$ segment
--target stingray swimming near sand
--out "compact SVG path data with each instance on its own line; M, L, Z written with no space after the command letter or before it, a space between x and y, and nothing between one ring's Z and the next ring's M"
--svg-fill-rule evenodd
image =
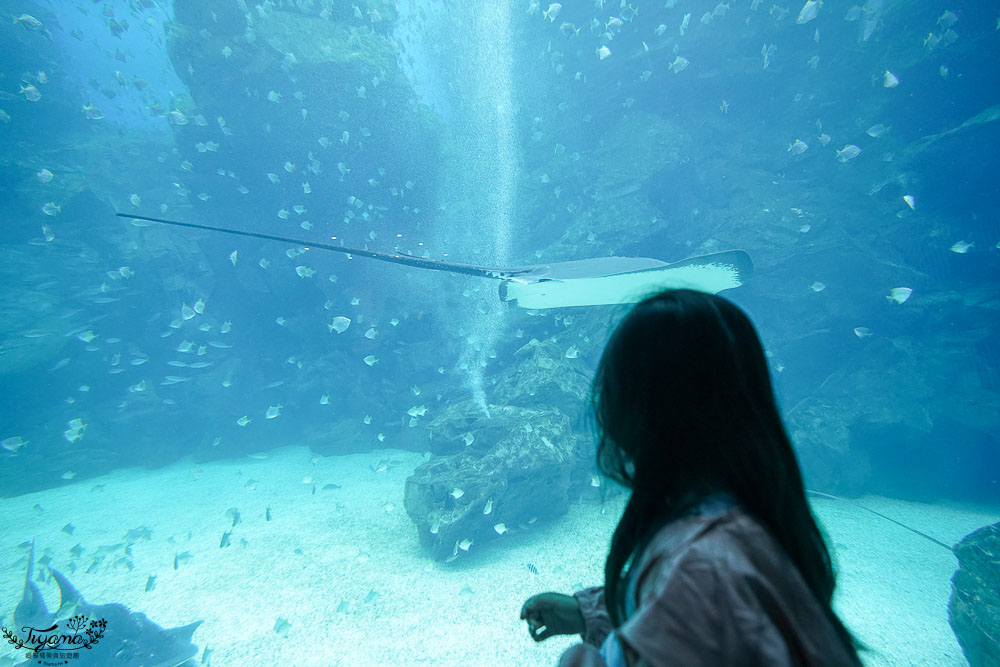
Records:
M88 602L63 574L50 567L49 572L59 587L60 603L56 612L50 612L34 579L35 547L32 541L22 598L14 610L12 628L4 627L4 638L17 649L55 651L72 651L79 655L70 663L82 667L193 667L198 648L192 641L192 636L202 621L197 621L181 627L169 629L161 627L140 612L136 612L121 604L95 604ZM43 662L39 656L17 663L16 667L25 667Z
M527 309L532 309L636 303L651 293L669 288L685 288L714 293L741 286L753 274L753 263L744 250L730 250L689 258L672 263L652 258L615 256L508 267L491 267L447 262L399 253L386 253L276 235L164 219L126 213L115 213L120 217L136 220L213 231L322 249L430 270L436 270L500 280L499 293L501 299Z

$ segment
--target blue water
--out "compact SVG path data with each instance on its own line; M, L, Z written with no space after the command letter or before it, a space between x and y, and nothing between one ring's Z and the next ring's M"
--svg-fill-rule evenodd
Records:
M592 442L581 396L510 397L510 376L534 371L523 351L533 338L579 355L556 355L557 372L591 374L620 306L527 311L500 301L494 280L431 272L308 248L310 240L478 265L510 266L614 255L678 260L730 248L746 249L757 267L752 281L725 294L752 314L768 350L777 391L811 488L846 496L877 494L908 500L1000 506L1000 367L998 331L1000 112L1000 19L991 3L869 2L862 9L827 1L812 21L796 23L800 7L745 0L565 4L402 0L391 2L59 3L5 3L6 14L35 16L43 29L0 20L0 200L3 210L0 345L0 498L79 484L119 469L232 459L294 444L327 456L389 447L425 452L434 419L469 400L486 419L508 404L566 413L583 454L573 476L589 476ZM128 222L117 211L299 238L300 245ZM352 319L342 335L328 328L337 316ZM890 298L895 287L913 290L901 304ZM841 162L838 150L860 147L857 158ZM35 102L18 90L30 83L42 96Z

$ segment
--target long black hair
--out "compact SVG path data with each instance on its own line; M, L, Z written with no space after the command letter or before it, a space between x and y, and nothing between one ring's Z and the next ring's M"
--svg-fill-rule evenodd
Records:
M615 329L601 358L592 387L591 402L598 432L597 465L603 474L631 490L630 500L614 533L605 567L605 598L612 623L618 628L624 620L625 579L656 531L692 509L709 492L727 492L775 538L796 567L848 646L854 640L829 606L836 582L829 553L809 506L796 456L779 414L762 345L751 321L737 306L722 297L684 289L670 289L654 295L637 304Z

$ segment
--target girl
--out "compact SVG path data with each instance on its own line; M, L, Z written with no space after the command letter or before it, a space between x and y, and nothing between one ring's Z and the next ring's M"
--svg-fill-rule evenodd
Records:
M831 608L835 579L826 545L808 505L798 463L778 411L762 346L749 318L725 298L689 290L667 290L638 303L615 330L603 354L593 383L592 402L598 433L597 464L602 473L632 491L614 535L605 566L605 586L583 590L572 597L549 592L530 598L520 612L536 642L557 634L581 634L584 642L566 650L560 666L805 666L856 667L861 665L851 636Z

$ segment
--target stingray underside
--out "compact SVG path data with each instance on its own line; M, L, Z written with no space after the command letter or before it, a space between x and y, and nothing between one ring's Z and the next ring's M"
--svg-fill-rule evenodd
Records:
M610 270L603 274L587 275L578 262L559 263L541 267L535 276L529 273L514 279L504 280L500 286L501 299L527 309L544 309L562 307L623 304L635 303L652 294L668 288L684 288L713 293L741 286L753 273L753 264L748 254L741 250L731 250L669 263L641 258L604 258L600 259ZM644 265L629 265L628 259L643 259Z

